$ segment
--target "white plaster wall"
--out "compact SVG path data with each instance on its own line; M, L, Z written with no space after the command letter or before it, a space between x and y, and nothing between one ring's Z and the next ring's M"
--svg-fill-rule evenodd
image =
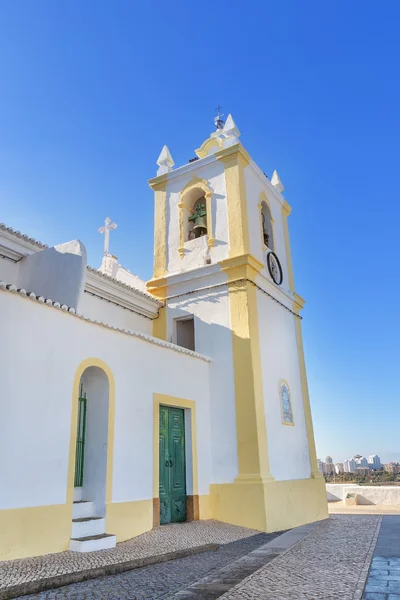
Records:
M0 256L0 281L4 281L11 284L17 281L18 268L18 264L8 259L2 259Z
M79 310L79 304L83 294L86 275L87 258L85 246L78 240L74 240L50 248L46 248L35 253L25 256L19 263L17 286L26 290L53 300Z
M0 400L0 509L65 503L70 439L73 380L79 364L86 358L95 357L104 361L114 374L116 394L114 460L112 498L114 502L153 498L153 393L157 392L196 401L197 410L197 438L201 443L198 450L199 494L207 494L210 481L209 384L209 362L89 323L61 311L8 292L0 292L0 327L2 332L0 350L0 378L2 385Z
M195 350L213 358L210 367L210 388L212 412L211 425L211 447L209 448L202 444L202 452L210 452L212 456L212 482L217 483L225 483L232 482L238 474L237 442L232 341L232 334L230 328L230 314L228 293L226 288L219 288L206 292L199 292L168 301L167 317L168 339L175 340L174 319L190 314L194 315L195 335ZM193 389L198 385L198 375L192 382ZM187 288L180 286L181 293L194 286L187 284ZM200 287L207 286L205 281Z
M311 471L307 435L304 414L299 365L295 332L294 316L259 290L257 290L257 301L264 400L266 416L268 447L271 474L278 480L300 479L310 477ZM282 379L286 380L290 386L293 417L295 425L291 426L283 425L279 392L279 383Z
M265 263L265 252L261 235L260 212L258 206L260 202L260 195L263 191L266 194L272 217L274 220L273 228L274 236L274 251L280 261L283 273L283 281L280 287L282 291L289 291L289 286L287 262L281 204L274 194L269 188L266 182L264 184L249 164L245 169L246 195L248 210L248 217L251 253L261 262ZM269 273L266 266L262 272L270 279Z
M180 239L179 210L178 206L181 190L190 182L193 177L204 179L213 193L211 200L212 209L213 235L215 242L209 253L213 264L227 257L229 246L228 221L224 167L219 160L204 166L199 166L194 170L168 182L167 189L167 270L171 273L204 265L208 252L207 241L208 237L201 240L185 241L185 254L182 260L179 255L178 251Z
M91 319L106 323L124 329L143 332L152 335L152 320L148 318L116 305L85 292L80 305L80 312Z
M328 501L333 501L344 500L348 493L357 494L359 497L359 503L362 505L381 505L400 506L400 486L362 486L347 484L326 484L327 496Z
M83 374L81 380L83 391L87 398L86 407L86 429L84 453L83 487L82 492L82 498L95 502L95 515L105 517L106 485L107 463L108 429L109 401L109 384L108 379L104 371L97 367L89 367Z

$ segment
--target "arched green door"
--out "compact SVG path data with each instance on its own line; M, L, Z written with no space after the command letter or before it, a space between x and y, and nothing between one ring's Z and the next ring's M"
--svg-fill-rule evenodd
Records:
M159 464L159 485L160 507L160 524L186 521L186 485L185 462L185 429L184 410L172 407L160 406Z

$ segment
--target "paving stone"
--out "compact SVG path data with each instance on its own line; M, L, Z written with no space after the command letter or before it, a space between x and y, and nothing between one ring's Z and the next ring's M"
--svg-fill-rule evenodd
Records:
M106 565L117 564L140 558L167 553L173 551L202 545L210 543L225 544L253 536L259 532L246 528L233 526L225 523L210 520L208 521L195 521L186 523L165 525L147 532L128 541L117 544L115 548L88 553L66 552L31 558L9 561L0 561L0 590L19 584L35 581L68 573L72 573Z
M187 590L188 586L197 582L209 574L215 572L224 573L225 568L241 556L246 556L251 552L280 534L273 534L257 533L257 534L229 543L221 545L217 551L204 553L172 561L149 566L112 576L104 577L70 585L37 594L22 597L18 600L154 600L178 597L181 600L198 600L202 598L206 600L210 597L205 595L203 589L197 590ZM219 596L235 584L228 584L221 579Z
M387 597L386 594L374 593L367 593L363 596L363 600L386 600Z
M329 519L320 524L310 535L226 593L221 599L228 600L353 600L357 591L360 599L372 556L373 549L381 518L375 515L332 515ZM375 590L370 590L371 593L381 593L382 586ZM385 594L378 600L386 600Z

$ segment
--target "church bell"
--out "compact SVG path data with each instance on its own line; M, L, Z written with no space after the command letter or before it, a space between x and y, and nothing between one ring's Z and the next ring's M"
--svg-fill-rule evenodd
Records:
M197 238L207 233L207 225L205 220L204 217L199 216L196 220L196 223L193 228L193 233L194 233L196 238Z

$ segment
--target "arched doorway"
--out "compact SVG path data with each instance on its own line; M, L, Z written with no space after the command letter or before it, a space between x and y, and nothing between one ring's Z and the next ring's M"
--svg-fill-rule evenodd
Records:
M106 504L109 500L110 474L107 470L111 468L110 451L109 444L113 443L110 433L113 427L113 423L109 426L110 414L112 421L113 410L110 411L110 403L113 399L110 393L111 383L106 368L88 363L85 369L85 364L81 365L81 374L79 379L78 396L75 400L77 407L75 423L76 439L75 448L72 534L69 549L77 551L89 551L107 548L115 546L116 540L114 535L106 535L105 530Z
M95 505L96 516L105 516L107 467L108 433L109 393L109 382L106 374L101 368L94 366L87 367L81 377L78 410L77 438L74 487L81 488L81 500L90 499Z

